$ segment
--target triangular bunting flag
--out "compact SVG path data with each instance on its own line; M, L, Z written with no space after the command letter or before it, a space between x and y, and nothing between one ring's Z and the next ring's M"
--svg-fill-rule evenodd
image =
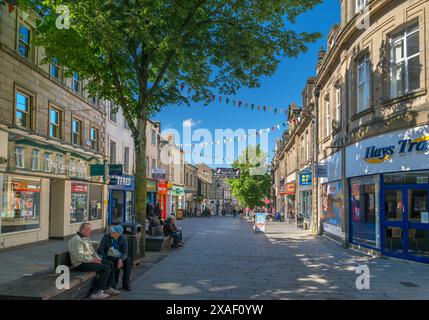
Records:
M215 95L212 95L212 102L216 101L215 100Z
M188 90L188 94L190 94L192 90L189 86Z
M277 113L277 109L275 107L274 111L275 115Z
M258 106L258 111L260 111L260 106Z
M13 12L15 8L15 5L9 4L8 5L8 12L9 14Z
M251 104L252 111L254 109L255 105L253 104Z
M266 110L266 106L263 106L264 113Z
M229 99L227 97L226 102L226 104L229 104Z
M235 106L236 105L236 101L234 99L233 101L233 106Z
M238 104L239 107L241 107L242 103L242 101L239 101Z
M181 83L183 84L180 84L181 91L183 91L183 90L185 86L185 84Z
M219 96L219 103L223 102L222 101L222 96Z
M246 101L245 106L245 108L248 108L248 103Z

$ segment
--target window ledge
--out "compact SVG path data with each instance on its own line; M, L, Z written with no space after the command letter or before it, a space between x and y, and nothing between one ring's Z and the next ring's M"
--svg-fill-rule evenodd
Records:
M322 142L323 143L324 143L328 142L331 137L329 134L328 136L323 139Z
M372 107L370 108L369 108L356 114L351 117L351 120L354 121L366 115L370 114L374 112L374 108Z
M383 101L381 106L383 107L387 107L392 105L393 104L408 100L422 96L426 95L427 94L427 90L425 89L421 89L414 91L395 98L388 99Z

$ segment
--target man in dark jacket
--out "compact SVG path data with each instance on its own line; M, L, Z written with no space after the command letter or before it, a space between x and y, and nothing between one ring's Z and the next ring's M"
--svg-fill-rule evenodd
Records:
M123 228L121 225L111 226L111 230L110 234L105 234L102 239L99 246L98 253L102 258L104 260L109 260L113 262L115 267L115 284L117 284L119 280L120 270L123 269L122 286L123 289L129 291L131 290L129 280L130 278L131 264L130 260L128 256L128 246L127 241L123 233Z
M180 234L177 230L173 225L172 220L174 218L173 216L169 216L165 221L163 225L163 229L165 237L166 236L172 236L173 238L173 243L172 247L174 248L178 248L178 247L183 245L183 243L181 243Z

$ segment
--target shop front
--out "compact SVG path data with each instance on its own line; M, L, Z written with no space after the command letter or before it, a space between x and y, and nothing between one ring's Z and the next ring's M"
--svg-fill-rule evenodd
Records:
M128 222L134 222L135 210L134 198L135 186L135 176L124 175L111 175L110 178L109 192L108 223L110 225L120 224Z
M159 180L161 181L158 181L157 191L158 201L160 205L161 211L162 219L165 220L167 216L167 208L168 188L168 181L164 180Z
M297 222L296 207L295 209L296 203L296 185L295 181L291 181L286 183L284 194L285 199L285 203L286 217L290 221Z
M306 168L299 173L299 212L303 219L303 225L305 229L310 229L312 222L312 174L310 168Z
M185 201L185 189L182 187L174 185L173 184L170 191L171 197L171 209L170 213L176 215L178 209L182 210L184 209Z
M157 200L157 182L153 180L147 179L147 203L151 203L154 205L156 204Z
M350 242L359 245L380 251L384 255L422 262L429 263L429 126L427 125L384 134L364 140L355 145L349 147L346 152L348 164L356 163L347 167L347 176L349 180L351 197L350 202Z
M340 151L319 162L318 166L323 166L326 174L320 179L320 192L319 207L321 210L320 229L322 230L323 234L339 242L343 243L345 240L345 220L344 209L345 211L344 194L342 176L342 156Z

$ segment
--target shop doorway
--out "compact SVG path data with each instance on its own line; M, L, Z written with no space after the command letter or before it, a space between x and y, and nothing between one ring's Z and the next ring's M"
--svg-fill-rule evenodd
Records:
M413 186L394 186L384 187L382 206L382 243L382 254L422 262L429 263L429 186L423 187L420 185Z

